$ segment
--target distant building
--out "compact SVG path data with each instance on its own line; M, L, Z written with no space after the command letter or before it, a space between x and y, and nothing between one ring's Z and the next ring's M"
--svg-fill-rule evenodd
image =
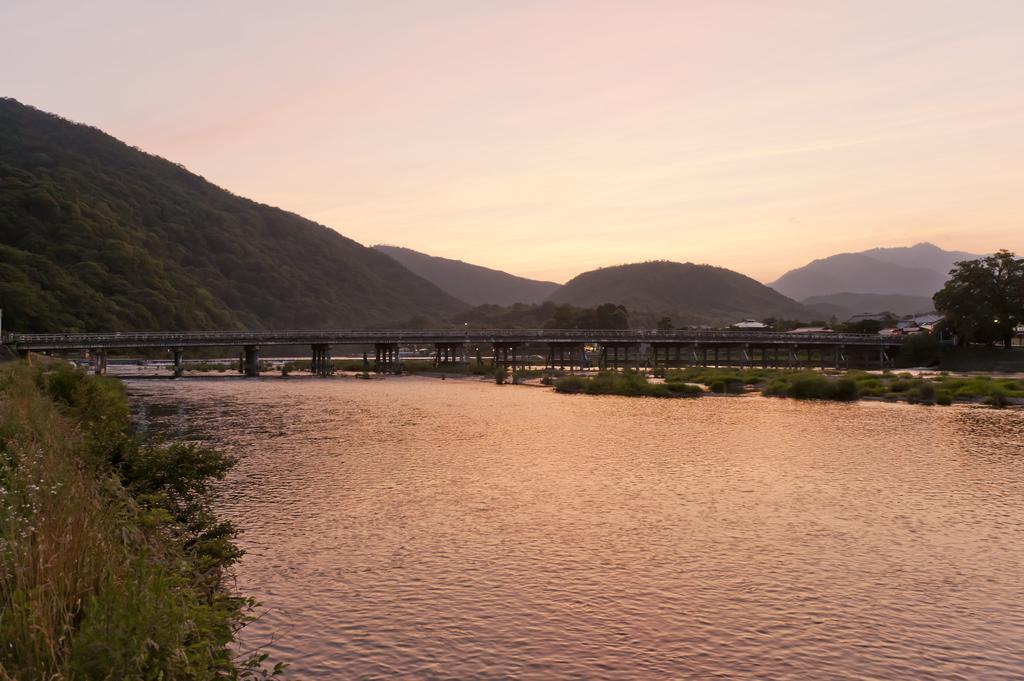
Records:
M888 321L893 317L888 313L879 313L875 314L859 314L851 316L846 323L853 324L866 321L875 321L884 322Z
M833 333L834 331L828 327L820 326L814 327L803 327L797 328L787 331L787 333Z
M768 325L756 320L748 319L732 324L730 328L743 329L765 329L769 328Z
M923 328L931 328L944 319L944 315L933 313L928 314L913 316L913 321L919 326Z

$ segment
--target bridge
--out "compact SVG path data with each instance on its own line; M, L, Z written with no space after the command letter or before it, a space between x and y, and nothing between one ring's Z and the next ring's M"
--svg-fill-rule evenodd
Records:
M364 364L369 370L368 348L374 348L373 371L382 372L401 371L400 348L433 346L433 361L439 367L470 363L471 347L477 364L484 365L482 348L489 348L492 366L526 367L530 356L542 355L545 367L571 369L597 365L601 368L719 366L790 368L808 367L845 368L852 366L891 366L893 354L903 339L868 334L772 332L768 331L680 330L523 329L501 330L447 329L443 330L307 330L183 332L146 332L7 334L3 342L23 356L30 352L53 353L89 351L96 373L104 372L109 351L158 350L173 352L175 376L183 375L186 348L239 348L239 372L252 377L260 374L260 351L261 347L308 345L311 349L310 372L324 377L334 372L332 349L340 345L363 349Z

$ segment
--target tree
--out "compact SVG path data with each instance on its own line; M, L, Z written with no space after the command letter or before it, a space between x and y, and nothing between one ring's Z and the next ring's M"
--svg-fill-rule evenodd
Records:
M896 316L890 312L884 312L876 318L861 319L855 322L848 321L842 325L842 331L849 333L876 334L884 328L889 328L895 325L898 320Z
M598 329L629 329L629 317L627 308L622 305L617 305L610 303L605 303L594 308L582 311L580 317L577 328Z
M1002 342L1005 348L1010 348L1016 325L1024 320L1024 261L1007 250L1001 250L994 255L976 260L957 262L945 286L933 298L936 310L942 313L958 335L958 343L979 342L989 343Z
M670 316L663 316L657 321L656 328L660 331L669 331L675 328Z

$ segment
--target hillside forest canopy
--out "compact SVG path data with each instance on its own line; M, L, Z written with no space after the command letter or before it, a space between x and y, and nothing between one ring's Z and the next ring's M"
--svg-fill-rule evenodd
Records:
M8 99L0 99L0 300L6 329L22 331L176 330L367 327L419 313L446 315L467 306L403 267L393 259L297 215L233 195L172 162L139 151L94 128L76 124Z

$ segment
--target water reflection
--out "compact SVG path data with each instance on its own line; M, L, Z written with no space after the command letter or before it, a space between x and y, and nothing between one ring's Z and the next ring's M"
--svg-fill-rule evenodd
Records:
M561 396L543 389L404 377L382 381L296 379L292 380L133 382L129 389L140 418L153 430L213 442L242 459L223 491L222 510L246 529L240 585L272 609L249 635L278 635L271 651L303 678L480 677L951 677L1019 678L1024 672L1024 522L1022 518L1024 413L970 408L929 408L877 403L823 404L752 398L665 401L611 397Z

